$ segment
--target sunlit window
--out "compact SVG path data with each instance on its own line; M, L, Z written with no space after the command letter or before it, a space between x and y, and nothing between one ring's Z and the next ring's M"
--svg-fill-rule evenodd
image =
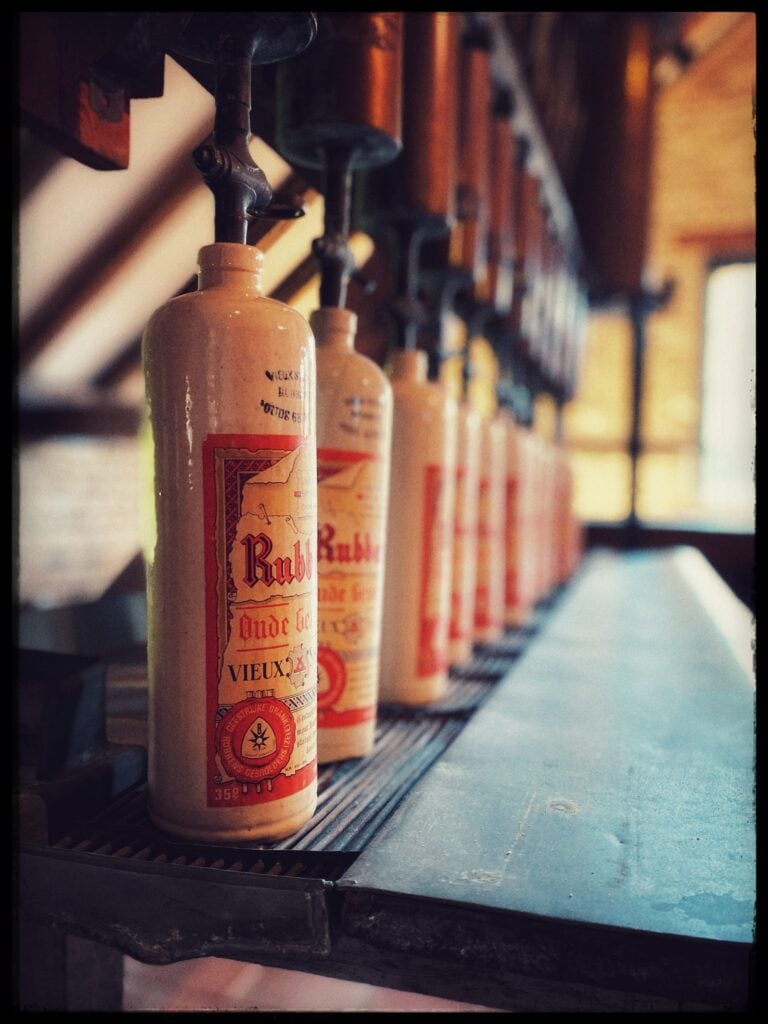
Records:
M756 287L755 264L750 262L724 264L712 270L707 281L705 309L699 476L699 496L702 506L713 516L738 526L751 526L754 522L754 504L756 345L755 312Z
M754 261L743 260L713 263L703 260L681 279L679 296L669 309L648 318L641 423L642 446L637 469L637 517L645 525L670 525L740 532L754 530L756 435L756 277ZM575 477L575 499L578 515L591 522L622 522L630 513L629 405L632 339L627 318L612 312L592 316L581 392L567 409L565 421Z

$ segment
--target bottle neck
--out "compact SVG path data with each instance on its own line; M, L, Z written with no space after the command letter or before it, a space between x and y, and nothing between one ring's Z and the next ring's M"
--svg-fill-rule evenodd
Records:
M198 285L199 290L215 287L235 287L239 292L256 296L261 296L261 273L263 261L263 253L254 247L235 243L216 243L202 247L198 259L199 266Z
M394 355L392 366L392 380L410 380L422 383L427 382L428 360L426 351L416 349L398 350Z
M226 286L235 287L240 291L258 296L262 295L260 285L260 275L235 270L209 269L205 271L200 271L198 275L198 290Z
M334 307L323 307L312 312L309 322L318 347L338 349L344 351L353 351L357 322L357 315L350 310Z

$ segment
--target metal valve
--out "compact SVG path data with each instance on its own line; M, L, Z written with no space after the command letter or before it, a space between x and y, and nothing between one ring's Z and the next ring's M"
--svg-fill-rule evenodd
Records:
M234 242L246 244L248 221L256 217L293 218L303 215L303 209L275 199L264 173L253 160L250 151L251 74L253 65L272 63L300 53L314 40L317 24L312 12L228 12L219 14L209 13L195 15L175 48L182 55L216 65L216 114L213 138L194 150L193 160L215 196L215 238L217 242Z

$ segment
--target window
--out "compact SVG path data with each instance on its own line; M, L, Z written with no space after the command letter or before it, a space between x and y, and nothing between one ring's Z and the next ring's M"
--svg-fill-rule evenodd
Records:
M755 262L730 262L712 267L706 283L700 431L700 454L698 488L699 501L707 516L740 527L754 527L754 468L756 435L755 414L756 336L755 323L756 279Z

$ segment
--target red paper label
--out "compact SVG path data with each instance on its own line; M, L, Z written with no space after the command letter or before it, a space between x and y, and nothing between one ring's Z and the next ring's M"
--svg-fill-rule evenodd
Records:
M316 526L314 449L298 436L210 435L203 444L206 607L208 807L252 805L285 797L304 789L316 776Z
M446 469L442 466L429 465L425 467L423 510L423 541L419 611L420 641L417 669L418 676L429 676L448 669L448 640L450 609L450 595L446 589L446 554L451 552L450 543L451 539L447 505Z
M506 483L507 500L506 513L506 546L507 544L505 571L505 604L507 608L512 608L516 605L518 598L518 537L519 533L518 520L519 514L517 501L518 495L518 481L516 476L507 476Z
M478 566L475 612L475 627L482 629L495 629L503 626L502 611L496 598L497 589L495 582L498 556L503 553L503 538L496 522L496 511L493 506L492 499L493 490L490 476L481 476L479 484L478 550L477 560Z
M318 454L318 726L324 729L348 726L373 719L376 713L378 686L386 496L382 491L383 478L380 459L370 453L320 448Z

